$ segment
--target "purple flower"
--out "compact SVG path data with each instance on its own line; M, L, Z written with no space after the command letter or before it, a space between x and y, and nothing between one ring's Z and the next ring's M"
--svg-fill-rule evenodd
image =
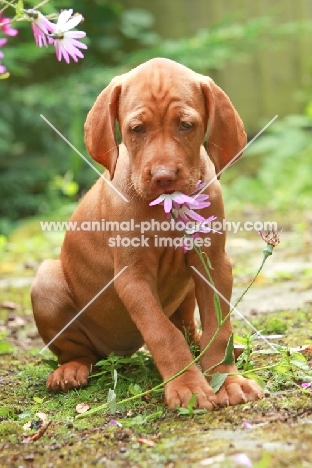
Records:
M49 33L54 30L55 25L49 21L46 17L37 10L29 9L24 12L31 18L32 22L32 28L36 44L39 47L46 46L53 43L53 39L49 38Z
M108 424L113 425L117 425L118 427L122 427L122 424L116 420L115 419L111 419L108 423Z
M188 234L192 234L200 232L207 233L211 231L212 229L206 225L202 227L201 223L209 223L216 219L216 217L212 216L207 219L194 211L205 208L210 206L212 204L208 201L209 195L205 194L201 194L195 195L207 184L198 181L195 189L190 196L185 195L180 192L175 192L171 194L162 194L148 205L151 206L163 203L165 212L173 217L177 222L180 221L186 223L191 223L194 225L187 230ZM198 223L194 223L195 220Z
M213 215L208 218L203 218L203 220L199 222L194 223L189 220L187 220L187 225L186 223L185 229L186 233L192 236L193 237L197 237L194 235L200 233L204 233L206 234L210 232L215 232L220 234L221 232L212 229L210 223L217 219L217 217Z
M7 39L5 38L0 38L0 47L1 47L7 43Z
M18 34L18 30L11 27L10 20L9 18L3 16L1 12L0 15L0 28L4 34L5 34L9 36L15 36Z
M206 219L198 213L194 211L208 207L212 204L208 201L209 195L197 193L207 184L198 181L195 189L190 196L177 192L170 194L163 194L153 201L149 203L149 206L163 204L165 213L172 217L177 223L184 223L184 229L185 233L182 239L182 244L185 254L190 248L190 240L199 237L199 233L208 233L212 231L217 232L213 230L209 224L217 218L213 215Z
M301 385L302 388L307 389L309 388L312 392L312 388L311 387L312 383L310 382L303 382Z
M244 420L242 424L242 427L246 429L251 429L253 428L252 424L247 421Z
M4 74L6 71L6 67L0 63L0 75ZM1 47L7 43L7 39L5 38L0 38L0 47ZM4 55L2 51L0 49L0 60L3 59Z
M180 207L180 205L184 205L186 203L190 204L194 203L194 199L180 192L174 192L171 194L163 194L161 195L156 199L150 203L149 202L149 206L151 206L164 203L164 209L166 213L170 213L173 209L173 207ZM199 204L195 202L197 206Z
M82 20L82 15L78 14L72 17L73 9L63 10L59 16L57 24L55 24L51 36L54 40L54 44L56 49L56 54L59 61L64 57L66 63L70 63L70 56L77 62L79 58L85 57L79 49L87 49L87 45L76 40L85 37L86 33L82 31L69 31L78 25Z
M6 71L6 67L0 64L0 75L5 73Z
M177 220L182 221L189 222L190 220L194 220L200 222L208 221L202 216L194 211L195 210L202 209L210 206L212 204L208 201L209 195L204 194L200 194L196 195L205 185L205 183L201 183L201 181L198 181L194 190L191 195L192 197L192 201L182 206L177 205L179 204L174 204L174 208L172 211L173 215Z

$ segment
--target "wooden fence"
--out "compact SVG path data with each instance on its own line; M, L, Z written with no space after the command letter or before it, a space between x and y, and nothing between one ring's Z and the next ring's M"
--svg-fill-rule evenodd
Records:
M227 93L242 117L249 133L255 133L261 124L266 122L277 114L281 117L287 114L302 112L307 101L308 90L312 91L312 26L310 31L306 31L300 38L296 35L286 37L278 47L258 48L245 63L239 62L228 63L221 71L212 70L210 75ZM176 38L193 35L199 29L207 28L221 22L226 17L241 20L269 15L273 17L277 25L298 20L310 20L312 25L312 0L245 0L122 0L127 7L143 8L152 12L156 21L156 30L163 38Z

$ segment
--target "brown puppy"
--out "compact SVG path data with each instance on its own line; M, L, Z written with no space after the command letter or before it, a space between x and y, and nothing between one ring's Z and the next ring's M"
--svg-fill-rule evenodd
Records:
M172 238L183 235L179 231L144 232L149 244L137 245L137 238L141 238L140 223L154 221L168 221L162 205L149 206L150 202L162 194L178 191L188 195L193 192L198 180L208 182L241 151L247 141L241 120L227 96L212 80L170 60L158 58L154 59L115 79L102 91L88 115L85 127L85 141L90 155L107 169L104 177L128 199L128 203L101 177L79 204L71 219L79 223L105 220L120 223L133 219L136 228L129 232L118 230L116 223L114 231L85 231L67 232L59 260L47 260L42 264L32 287L32 300L35 319L41 336L57 356L61 366L48 376L47 387L52 390L66 390L87 384L91 365L113 352L117 355L130 355L146 343L163 378L168 379L191 362L192 357L183 334L184 325L195 336L194 314L195 300L198 304L203 331L200 342L202 350L216 331L217 323L212 288L190 267L194 266L205 278L205 272L197 255L192 249L185 255L182 248L155 246L155 235ZM197 393L197 407L212 409L214 405L235 404L264 397L261 389L254 381L238 376L229 376L216 396L197 365L193 365L183 374L166 385L165 392L168 406L187 405L192 394ZM207 253L213 267L211 271L216 288L229 301L231 297L232 283L231 265L225 251L225 233L221 235L210 234L211 246L201 249ZM237 372L235 365L217 365L223 358L232 329L229 318L201 361L202 370L213 368L213 372ZM205 218L215 214L220 222L225 218L219 181L215 179L204 192L210 195L211 206L200 211ZM110 246L112 238L136 240L133 246ZM118 147L115 134L116 119L119 125L123 141ZM203 146L209 120L208 156ZM224 316L229 310L229 304L220 298ZM93 298L109 283L108 287L92 302ZM73 318L72 322L61 334L57 335ZM126 266L125 270L113 281L114 277ZM84 307L78 318L73 319Z

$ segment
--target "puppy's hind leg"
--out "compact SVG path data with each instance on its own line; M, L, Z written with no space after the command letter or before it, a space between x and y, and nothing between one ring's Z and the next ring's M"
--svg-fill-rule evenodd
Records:
M31 297L35 321L40 335L51 351L58 356L58 361L62 365L49 375L47 382L47 387L54 391L65 390L87 385L91 365L97 362L97 357L88 339L80 328L78 319L73 321L69 326L68 323L74 318L77 313L75 306L70 295L69 289L62 270L60 260L46 260L40 267L32 286L31 291Z

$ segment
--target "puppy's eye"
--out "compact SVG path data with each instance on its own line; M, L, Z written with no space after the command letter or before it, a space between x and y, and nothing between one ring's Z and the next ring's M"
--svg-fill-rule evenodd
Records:
M188 130L192 128L192 124L188 122L184 121L183 120L180 124L180 129L183 130Z
M131 130L136 133L139 133L143 131L143 125L136 125L132 127Z

